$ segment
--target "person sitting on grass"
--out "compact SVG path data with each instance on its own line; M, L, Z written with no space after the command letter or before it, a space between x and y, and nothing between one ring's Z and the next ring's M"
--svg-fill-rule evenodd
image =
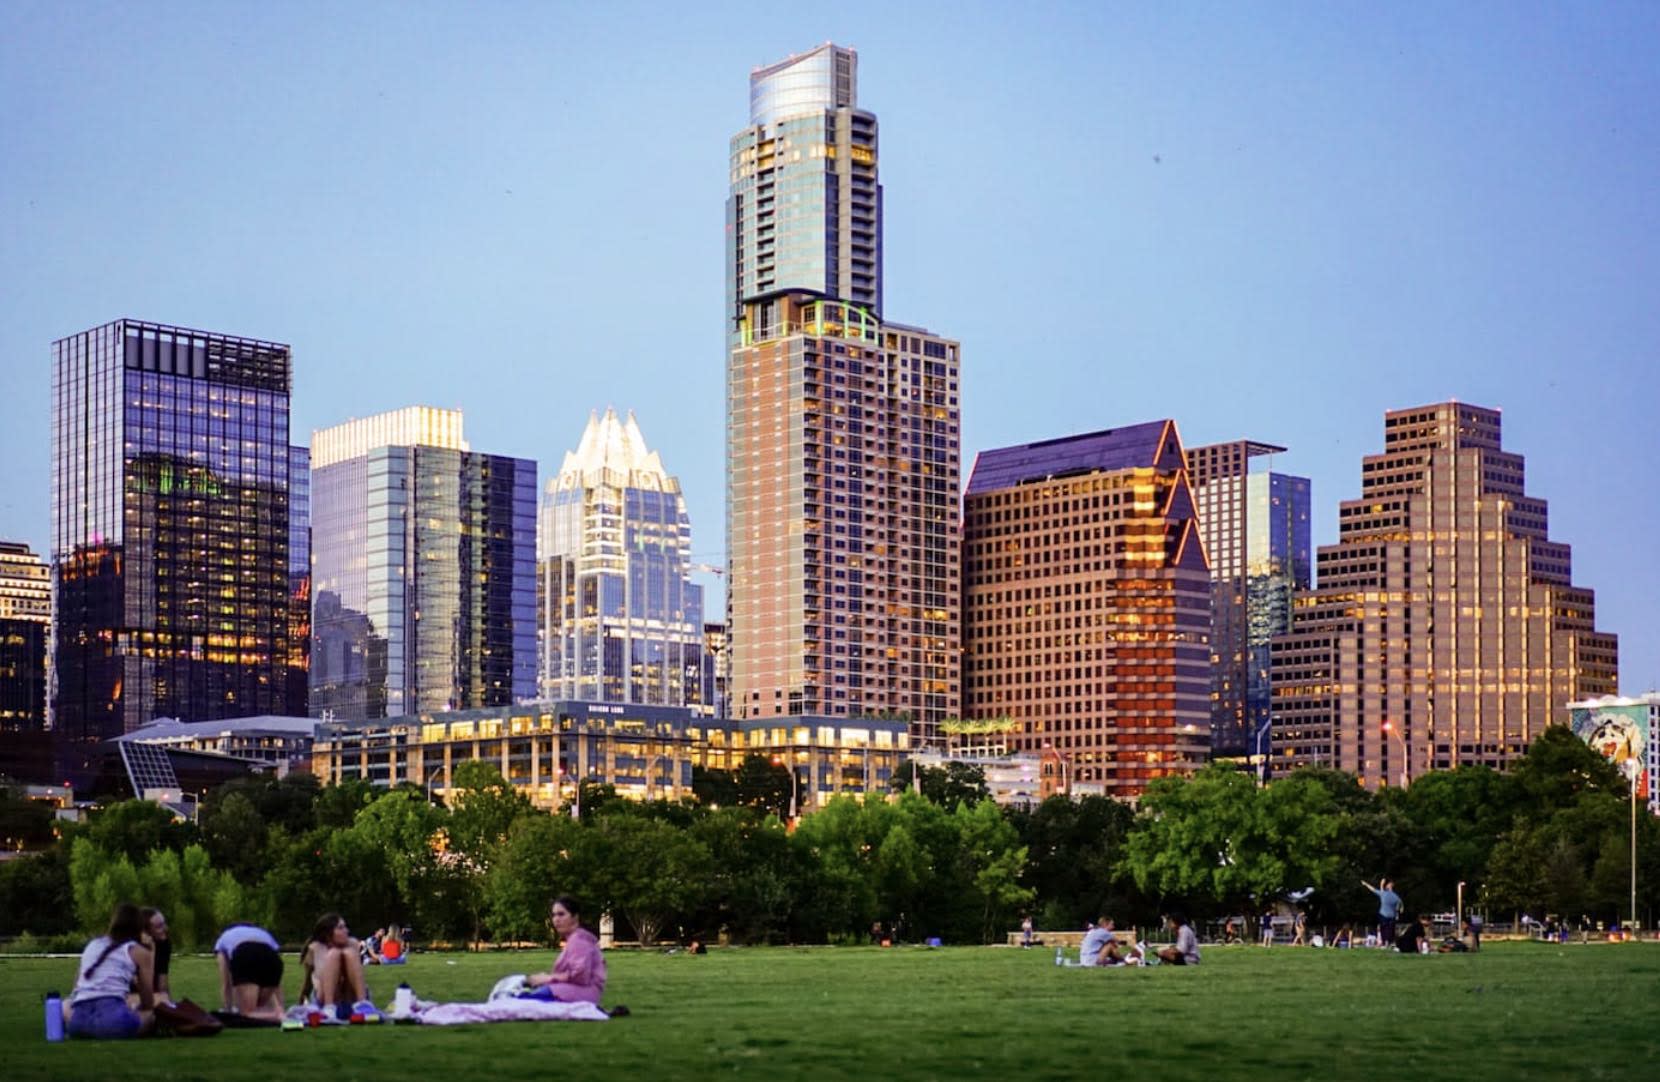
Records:
M300 1002L315 1002L324 1012L346 1017L368 999L357 940L351 937L346 922L337 912L322 915L301 954L303 975Z
M407 960L405 953L405 945L402 931L398 925L394 924L388 926L386 933L377 946L381 957L381 964L404 964Z
M138 906L124 902L115 908L107 932L89 942L82 954L75 986L67 1003L67 1032L73 1038L128 1038L148 1033L154 1026L152 977L153 955L142 943L143 925ZM130 1005L127 998L129 988L137 988L137 1007Z
M1081 942L1079 954L1079 965L1086 967L1093 967L1104 964L1103 953L1115 938L1111 919L1105 916L1100 916L1093 927L1088 930Z
M1174 935L1174 944L1157 952L1161 962L1174 965L1196 965L1200 963L1200 953L1197 937L1186 917L1178 912L1165 916L1166 924Z
M364 965L375 965L382 964L384 960L380 951L380 947L386 935L386 929L381 928L361 941L359 945L360 962Z
M1426 915L1419 915L1402 931L1396 943L1397 949L1404 954L1428 953L1430 918Z
M1334 948L1349 949L1353 946L1353 935L1352 924L1343 924L1332 939L1330 946Z
M225 1010L255 1023L281 1024L284 1012L281 984L283 969L279 943L269 931L249 923L237 923L226 928L215 943L214 950L221 980L222 1003Z
M559 895L553 900L550 910L553 927L563 946L550 972L530 974L526 979L527 995L538 999L599 1004L606 982L606 968L596 937L580 925L580 908L570 895Z
M158 1003L172 1004L170 981L171 942L165 916L160 910L150 907L140 909L140 916L144 931L145 944L153 953L153 974L152 985L154 997Z

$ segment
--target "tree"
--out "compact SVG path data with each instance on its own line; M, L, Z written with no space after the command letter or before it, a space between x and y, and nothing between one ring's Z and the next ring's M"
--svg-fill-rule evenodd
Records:
M517 819L511 826L486 877L484 889L486 917L496 940L532 940L545 942L549 938L548 913L551 900L559 890L559 885L573 883L572 852L579 847L584 828L577 821L563 816L533 815Z
M971 877L971 888L981 905L981 942L990 942L996 931L1006 923L1013 910L1030 903L1034 892L1020 883L1027 855L1027 848L1018 845L1018 834L993 802L986 801L977 804L957 803L953 818L960 837L958 849Z
M37 935L53 935L67 933L75 929L75 902L70 875L68 850L60 844L42 853L20 857L0 863L0 935L17 935L27 932Z
M605 816L582 833L576 864L582 895L602 910L611 910L629 923L642 944L653 944L664 924L695 909L710 870L709 850L685 832L660 821L624 815Z
M920 789L924 798L949 810L961 803L975 803L990 798L982 766L952 761L941 767L922 767ZM896 792L912 791L916 784L916 762L907 759L894 773L890 783L890 790Z
M736 772L737 803L769 812L781 818L786 816L791 801L792 789L790 772L784 766L774 763L769 757L753 754L745 758Z
M1076 801L1056 794L1029 811L1013 810L1008 815L1029 855L1021 883L1033 890L1040 928L1074 928L1110 913L1124 922L1156 919L1156 906L1145 905L1126 877L1117 874L1125 840L1136 818L1130 805L1102 796L1086 796Z
M179 820L172 812L158 804L143 800L130 800L113 804L93 815L78 833L106 853L125 855L130 863L142 862L152 850L165 848L179 851L196 839L196 829L190 824Z
M54 810L43 802L12 796L8 790L0 790L0 848L9 851L43 849L56 839Z
M730 807L740 802L738 784L735 771L710 768L694 765L692 775L693 794L700 804L709 807Z
M230 871L243 882L255 882L269 865L267 846L268 831L265 819L256 808L254 802L244 792L235 791L210 803L201 812L200 830L203 842L215 865Z

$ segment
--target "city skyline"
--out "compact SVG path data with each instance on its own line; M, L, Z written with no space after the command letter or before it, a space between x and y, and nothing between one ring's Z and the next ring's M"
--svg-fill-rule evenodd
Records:
M1478 6L1450 14L1038 12L1016 24L985 7L948 26L918 9L701 34L709 13L659 12L653 41L597 13L436 12L413 24L386 8L348 12L327 40L307 38L322 9L244 15L68 11L19 5L0 15L0 96L30 118L0 171L7 290L0 302L0 393L8 403L0 533L49 551L49 343L124 315L232 330L294 345L294 435L417 400L463 407L496 450L552 464L590 408L634 408L684 482L699 562L720 563L722 347L719 327L722 149L746 71L833 38L866 60L858 95L880 111L889 144L886 308L963 340L963 453L1173 416L1192 445L1250 435L1292 447L1285 466L1313 479L1315 543L1335 541L1337 502L1360 496L1355 470L1383 411L1454 398L1505 408L1506 441L1528 454L1530 492L1551 502L1554 535L1574 546L1576 583L1597 590L1598 626L1621 637L1621 691L1660 685L1660 633L1645 614L1660 595L1660 572L1649 558L1660 517L1646 413L1659 398L1660 319L1644 292L1660 254L1660 218L1646 196L1657 176L1656 12L1641 8L1544 13ZM113 128L160 148L140 170L95 170ZM626 178L604 167L610 132L625 116L649 121ZM653 318L631 320L607 294L656 274ZM145 56L160 46L199 54L206 69L179 80ZM54 60L73 44L91 78L63 81ZM1111 379L1112 398L1069 392L1100 369ZM1166 406L1173 371L1202 393ZM452 56L478 86L464 91L441 73ZM664 350L658 319L684 330ZM674 104L672 121L651 114L652 100Z

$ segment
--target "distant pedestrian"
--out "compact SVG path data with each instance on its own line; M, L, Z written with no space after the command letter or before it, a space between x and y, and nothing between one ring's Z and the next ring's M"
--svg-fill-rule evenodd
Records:
M1467 939L1467 946L1470 951L1479 951L1481 935L1483 928L1483 918L1478 914L1472 913L1466 921L1465 928Z
M1034 927L1032 919L1029 914L1025 914L1022 919L1021 926L1021 944L1023 948L1029 948L1033 945Z
M1307 946L1306 923L1306 914L1300 910L1296 915L1294 925L1294 935L1291 946Z
M1401 907L1401 898L1393 891L1394 882L1386 878L1381 878L1376 888L1362 879L1362 885L1377 896L1379 908L1378 917L1379 926L1378 937L1382 944L1387 946L1393 943L1396 937L1396 923Z
M1265 907L1259 918L1260 935L1259 940L1261 947L1272 947L1274 940L1273 918L1274 914L1272 907Z

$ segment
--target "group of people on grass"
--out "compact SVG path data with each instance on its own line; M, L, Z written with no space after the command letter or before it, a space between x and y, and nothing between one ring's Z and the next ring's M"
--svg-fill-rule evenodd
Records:
M1120 942L1112 918L1102 915L1086 933L1080 947L1079 964L1085 967L1139 965L1151 964L1144 944ZM1196 965L1201 961L1197 935L1184 915L1173 913L1164 918L1166 926L1173 935L1173 943L1155 952L1152 957L1159 963L1177 965Z
M173 1005L170 981L171 945L163 913L124 902L114 909L107 931L87 944L80 959L74 990L64 1004L68 1035L79 1038L126 1038L147 1034L155 1027L158 1006L165 1011ZM382 962L405 957L401 938L383 938L367 953L337 912L320 917L300 953L302 977L298 1000L332 1022L375 1011L364 976L365 959L374 955ZM244 1025L278 1025L286 1017L282 988L284 968L280 942L267 930L251 923L237 923L225 928L212 947L219 973L222 1010L217 1015ZM581 926L579 909L574 899L562 894L552 902L549 916L563 946L549 972L529 975L527 995L540 999L598 1004L606 983L606 969L596 936Z

